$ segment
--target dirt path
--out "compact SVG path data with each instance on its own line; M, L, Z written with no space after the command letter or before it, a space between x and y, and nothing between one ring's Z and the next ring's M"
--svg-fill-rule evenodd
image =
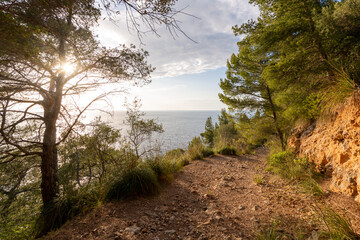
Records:
M259 232L272 222L278 221L278 231L311 233L318 229L319 219L314 216L314 209L312 200L298 189L284 185L279 179L265 172L264 159L267 153L265 149L258 151L257 155L237 156L227 156L217 155L206 159L193 162L177 175L174 182L164 187L161 195L151 198L143 198L127 202L111 203L97 209L85 216L79 217L68 223L58 231L50 235L45 239L144 239L148 240L179 239L255 239ZM358 212L357 206L352 199L341 196L335 197L329 193L323 201L332 201L340 198L340 204L345 202L352 212ZM355 225L358 225L355 218Z

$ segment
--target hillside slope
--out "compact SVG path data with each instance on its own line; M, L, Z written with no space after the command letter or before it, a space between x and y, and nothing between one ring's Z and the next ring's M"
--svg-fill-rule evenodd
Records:
M278 178L264 171L265 165L266 149L260 149L256 155L236 156L228 156L216 155L206 159L196 161L185 167L183 171L177 175L174 182L164 187L160 195L150 198L143 198L131 201L107 204L84 216L80 216L69 222L59 230L51 234L43 239L204 239L255 239L261 230L276 220L278 231L292 233L300 231L309 236L321 228L320 220L316 216L312 199L297 188L288 186ZM352 214L348 216L359 215L357 206L353 200L345 196L329 193L320 201L329 203L335 207L335 202L341 202L342 206L336 205L342 208L346 207ZM353 225L360 226L358 221L354 218Z
M341 193L354 197L356 201L360 202L360 198L359 194L360 190L360 164L359 160L360 152L360 94L355 94L335 109L330 118L321 119L307 127L299 127L294 130L294 134L289 141L289 146L293 148L302 155L307 157L311 161L315 163L320 170L327 171L332 177L330 189L335 192Z

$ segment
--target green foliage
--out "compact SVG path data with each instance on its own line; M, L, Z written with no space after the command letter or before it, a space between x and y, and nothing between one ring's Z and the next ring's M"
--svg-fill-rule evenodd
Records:
M220 86L223 92L219 96L221 101L228 105L230 109L240 112L243 116L236 120L236 125L245 142L253 146L261 145L275 136L279 138L283 150L285 150L286 137L297 120L317 120L325 109L331 109L358 90L360 82L360 68L359 7L359 0L348 0L342 1L328 0L324 1L310 0L302 1L272 0L268 1L260 0L249 1L260 8L260 16L255 20L251 20L241 25L233 27L235 35L244 36L238 43L239 50L228 59L226 78L220 80Z
M308 234L303 233L302 228L301 226L289 226L289 223L287 222L282 223L282 222L278 220L279 221L272 221L272 223L268 225L265 225L259 233L257 237L258 240L285 240L290 239L299 240L312 239L311 236L311 232L307 233ZM279 226L281 224L282 228L280 231ZM284 223L285 223L285 226L282 226ZM284 228L286 229L284 232Z
M170 158L169 155L165 157L158 157L146 160L146 162L149 166L155 173L157 176L159 181L162 182L172 182L174 178L173 174L181 170L183 165L182 166L183 162L181 162L181 157L174 158Z
M315 172L313 168L309 162L306 158L299 158L293 153L288 151L284 151L279 153L271 155L268 159L269 166L267 170L279 175L285 179L289 180L293 182L297 183L304 188L304 190L316 196L320 196L324 193L322 189L316 180L320 178L319 174Z
M282 143L283 149L285 144L284 140L283 131L280 124L280 116L281 106L274 101L276 92L276 88L269 85L264 75L262 74L264 70L271 62L273 57L270 53L262 51L258 45L252 43L251 37L250 35L238 42L239 51L237 55L233 54L228 62L227 67L228 67L226 79L220 79L220 86L223 92L219 94L219 97L222 102L229 106L230 110L238 111L242 114L250 114L257 113L266 119L271 118L272 120L271 125L276 130L276 134Z
M236 129L240 132L243 138L248 145L256 147L262 146L267 140L276 134L276 130L274 128L273 123L271 119L267 118L260 114L260 112L256 112L255 116L249 117L245 114L239 115L236 125Z
M264 177L259 175L255 175L254 179L253 179L255 183L255 184L260 185L262 185L264 182Z
M163 133L164 131L162 125L157 122L156 119L144 119L145 113L140 111L141 106L141 102L136 98L131 105L127 105L126 120L123 122L129 126L129 130L127 130L127 137L130 145L132 149L135 153L138 158L142 157L146 153L153 151L155 149L145 149L147 150L141 149L141 145L143 144L145 140L150 140L153 133Z
M206 149L202 150L202 155L204 158L208 157L212 155L214 155L214 151L210 148L204 148Z
M187 165L191 162L190 161L187 157L187 156L186 152L182 149L178 148L179 149L174 149L167 152L163 157L163 159L168 160L175 161L178 169L180 170L183 166Z
M277 154L270 156L268 163L269 165L272 169L274 173L278 174L284 178L291 180L300 180L304 178L307 174L309 164L306 158L298 159L294 153L288 151L284 151Z
M136 197L144 196L148 196L157 194L160 190L160 186L156 174L148 165L144 164L140 164L140 165L124 173L124 174L113 180L108 189L106 195L106 200L117 200Z
M188 146L188 148L185 154L186 155L185 158L189 161L195 160L199 160L214 154L214 153L211 149L206 147L202 141L200 137L194 137L191 141Z
M217 149L217 153L224 155L236 155L236 149L234 147L226 146L222 148L218 150Z
M277 226L275 222L272 222L270 226L264 227L258 235L257 238L259 240L277 240L286 239L285 235L282 233L278 232L276 228Z
M212 118L210 117L208 117L205 124L205 132L200 134L200 135L204 141L210 148L213 147L214 141L214 133L215 129L213 124L212 122Z
M330 112L342 103L344 103L345 99L350 97L354 94L354 89L358 89L357 85L344 70L338 69L334 67L336 80L333 84L327 87L323 92L321 98L322 113L326 113Z
M355 232L349 218L344 214L340 214L334 210L330 208L329 208L322 212L324 213L323 219L329 231L322 234L323 235L329 239L336 240L340 240L344 239L349 240L356 240L360 239L360 235Z
M80 214L86 213L95 208L101 205L104 200L104 196L100 186L95 187L89 187L80 189L77 191L67 195L58 198L44 209L42 213L37 222L37 231L36 235L42 234L41 230L46 232L50 230L58 229L65 223L69 220L76 216ZM52 216L51 222L44 222L43 216L47 214L51 214Z
M185 151L183 149L179 148L175 149L174 149L167 152L166 153L163 157L165 159L178 159L182 157L184 155Z
M331 50L331 66L338 66L334 68L341 69L355 84L357 87L360 83L360 66L359 62L360 58L360 45L359 34L360 28L358 23L360 20L360 2L357 0L347 0L339 2L339 1L323 8L320 14L316 16L316 26L319 30L321 35L325 39L324 43L326 48Z
M32 239L35 228L36 219L39 217L41 211L40 190L35 190L33 191L25 192L18 195L16 199L14 200L6 211L2 210L0 212L0 239L8 240L19 239ZM4 206L2 201L1 205Z
M86 133L80 136L73 135L63 144L59 147L59 151L61 166L59 169L59 183L64 192L70 192L79 187L88 185L94 181L98 181L99 184L103 184L111 176L113 171L118 171L119 167L124 169L135 161L136 157L132 151L127 146L123 144L124 140L121 138L120 131L101 121L98 117L94 122L91 123L89 128L85 128L81 129Z
M35 219L40 213L40 199L41 195L40 190L40 180L39 182L40 171L39 167L40 161L40 157L25 157L5 163L0 163L0 239L30 239L34 226Z

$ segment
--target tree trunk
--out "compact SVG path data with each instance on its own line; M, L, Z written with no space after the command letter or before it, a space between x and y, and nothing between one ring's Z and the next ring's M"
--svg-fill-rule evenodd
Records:
M58 185L57 173L58 169L57 152L56 143L56 125L51 123L46 124L46 128L43 141L43 150L41 166L42 179L41 188L43 202L44 206L53 201L59 192Z
M277 116L275 106L272 100L270 88L267 85L266 87L267 89L268 99L271 106L273 117L274 122L275 126L279 139L281 143L282 150L285 151L286 149L286 148L282 131L281 130L278 125Z
M43 204L43 211L42 218L43 222L39 234L36 236L39 237L45 234L54 227L55 214L54 201L59 194L58 177L58 162L56 140L56 123L60 110L61 103L62 97L62 88L59 83L56 83L56 92L51 93L51 98L44 102L44 114L45 130L43 140L43 149L41 165L41 172L42 178L41 189ZM60 75L56 80L59 80L64 77Z
M60 111L62 99L62 94L64 82L65 74L63 70L59 75L53 78L50 83L48 95L43 101L45 130L43 140L43 147L41 167L42 179L41 187L44 209L55 199L59 192L58 183L57 173L58 169L58 164L56 140L56 132L57 128L56 124ZM65 41L62 36L59 40L59 55L60 63L64 63L66 59L65 56Z
M43 204L43 225L41 230L37 237L39 237L45 234L54 227L55 215L54 201L58 195L59 191L58 180L58 161L56 141L57 137L56 133L57 129L56 123L60 112L63 92L65 73L61 72L58 76L52 79L48 95L43 102L45 130L43 140L43 146L41 166L41 172L42 178L41 189ZM65 56L65 47L64 40L60 38L59 51L59 55L62 62L64 62Z

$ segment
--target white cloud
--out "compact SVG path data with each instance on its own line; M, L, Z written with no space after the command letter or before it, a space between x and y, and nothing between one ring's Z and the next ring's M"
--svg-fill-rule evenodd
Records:
M149 51L150 55L148 60L157 70L151 75L156 78L178 76L186 74L200 73L210 69L216 69L226 65L226 61L237 48L236 43L238 39L233 36L231 27L236 24L241 24L251 18L256 18L258 14L258 10L254 7L248 4L247 0L198 0L194 1L186 0L181 0L178 4L179 9L185 6L189 6L184 11L195 16L199 19L183 15L179 17L179 23L184 32L197 42L197 44L181 35L175 39L164 29L159 30L161 37L159 38L151 34L145 37L143 41L146 45L141 47ZM125 43L128 44L132 42L140 44L135 34L129 34L125 23L117 26L109 22L102 21L97 31L101 41L105 45L114 46Z

